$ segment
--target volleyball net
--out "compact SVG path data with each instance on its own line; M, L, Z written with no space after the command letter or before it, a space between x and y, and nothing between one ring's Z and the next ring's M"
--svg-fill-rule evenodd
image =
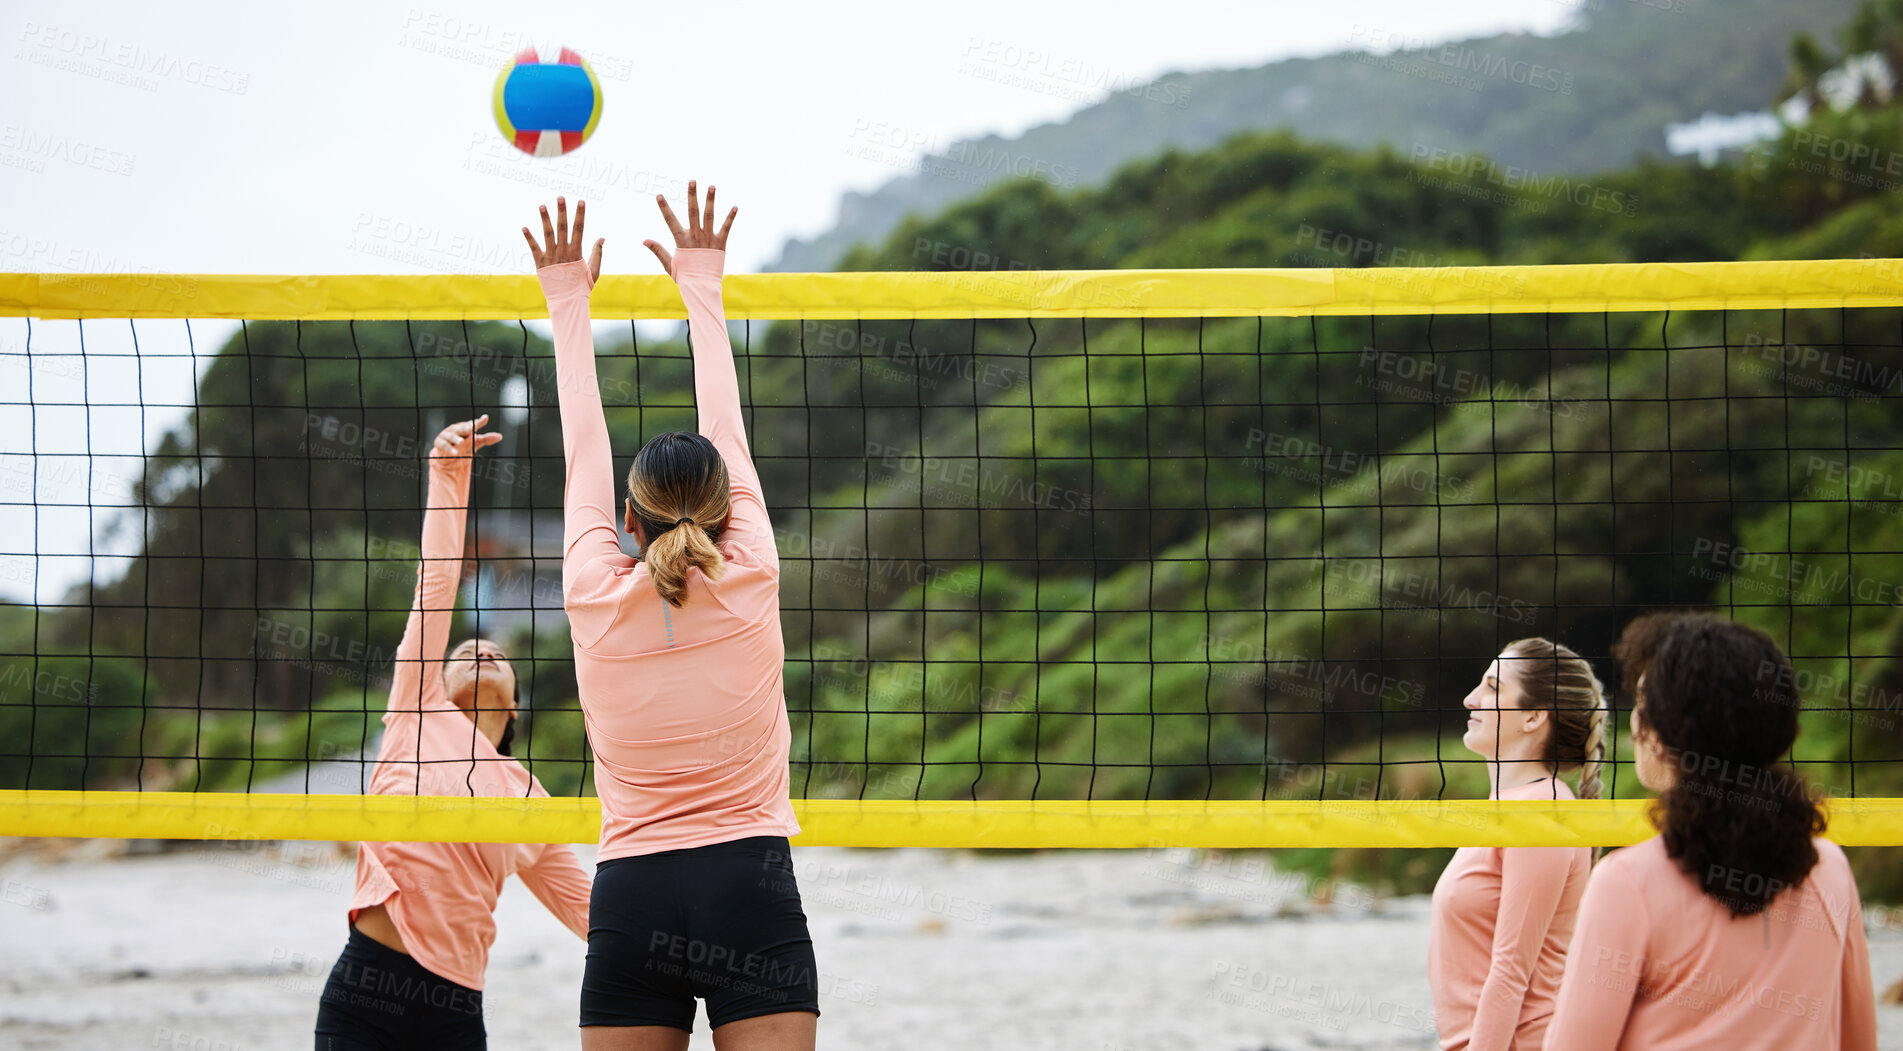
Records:
M1466 695L1507 642L1536 635L1568 643L1616 687L1608 647L1629 618L1655 608L1712 610L1767 630L1791 656L1805 713L1791 761L1831 800L1833 838L1852 844L1903 844L1903 289L1903 260L1409 269L892 273L729 276L724 287L753 450L780 545L792 790L808 843L874 846L1398 846L1621 844L1650 834L1624 731L1630 697L1615 696L1604 801L1557 804L1488 802L1484 762L1461 746ZM555 372L533 278L0 274L0 835L592 842L599 823L560 587L562 459ZM522 711L515 752L553 799L429 798L365 795L420 553L424 456L437 429L486 412L504 441L477 455L456 629L499 642L518 673ZM620 475L646 435L695 426L687 343L636 321L683 317L664 277L603 278L593 294L599 379Z

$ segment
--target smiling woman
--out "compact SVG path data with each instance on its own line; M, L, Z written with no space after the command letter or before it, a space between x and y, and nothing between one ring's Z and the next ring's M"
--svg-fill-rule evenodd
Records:
M1594 857L1585 847L1461 847L1435 885L1428 975L1435 999L1435 1017L1444 1047L1481 1049L1537 1048L1544 1039L1563 972L1564 960ZM1527 638L1507 644L1463 702L1470 715L1462 743L1487 761L1492 799L1569 800L1576 796L1558 775L1572 766L1581 768L1579 798L1597 798L1605 746L1605 694L1590 665L1571 649L1545 639Z

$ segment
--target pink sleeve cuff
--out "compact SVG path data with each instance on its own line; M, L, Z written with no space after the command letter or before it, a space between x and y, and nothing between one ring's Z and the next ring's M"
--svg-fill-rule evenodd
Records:
M717 282L722 276L724 268L724 251L718 249L695 248L677 250L674 255L676 282L699 278L710 278Z
M536 273L546 298L551 301L576 295L586 296L591 290L593 283L587 262L578 260L541 267Z

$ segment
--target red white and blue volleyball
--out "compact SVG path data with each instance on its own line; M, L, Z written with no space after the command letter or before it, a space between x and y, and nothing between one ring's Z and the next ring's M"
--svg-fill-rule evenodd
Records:
M578 148L592 135L601 116L603 96L599 80L585 59L567 47L560 48L552 60L544 61L533 46L518 51L498 74L494 90L495 118L504 136L519 149L536 157L557 157Z

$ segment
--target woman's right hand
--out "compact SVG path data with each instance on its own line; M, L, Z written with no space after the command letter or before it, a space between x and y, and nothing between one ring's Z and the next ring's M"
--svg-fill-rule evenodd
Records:
M539 245L527 226L521 228L530 248L537 270L566 262L580 261L585 217L585 201L578 201L572 235L568 225L565 198L558 195L557 202L558 221L552 224L546 205L539 207L547 246ZM591 282L599 280L604 239L596 239L589 262Z
M503 436L495 432L484 433L479 430L490 419L486 413L476 419L450 424L437 435L430 450L430 457L432 461L471 457L476 450L500 442Z
M731 209L718 233L713 230L715 187L710 186L707 192L704 213L699 203L696 181L689 181L688 188L689 225L684 231L664 195L657 195L658 206L674 237L676 249L710 248L724 251L729 230L737 213L737 207ZM648 240L643 243L652 250L671 279L675 275L672 255L659 242Z

